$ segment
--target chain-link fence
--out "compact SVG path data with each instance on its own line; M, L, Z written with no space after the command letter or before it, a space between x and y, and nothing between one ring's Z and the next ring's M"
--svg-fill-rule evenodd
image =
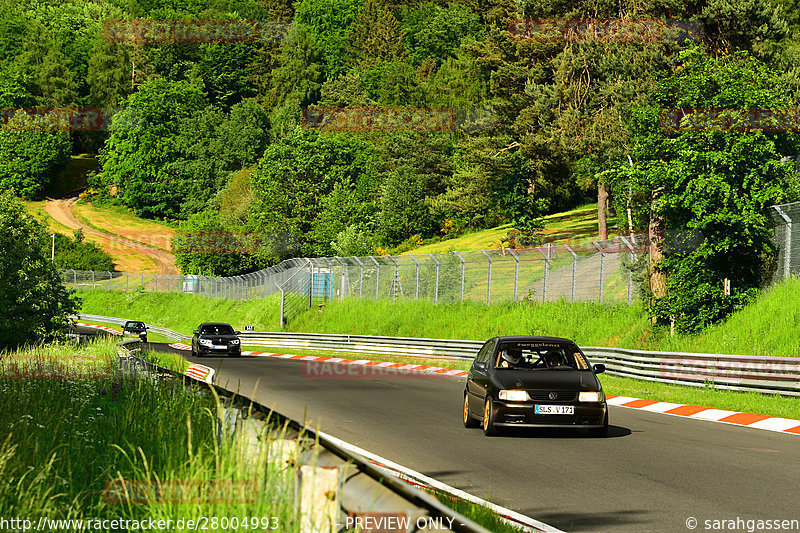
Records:
M272 267L242 276L224 277L62 270L64 283L77 289L128 291L141 287L149 291L192 293L214 298L239 299L263 298L276 293L281 293L281 324L314 305L314 301L353 298L377 300L388 299L401 301L425 300L437 303L451 303L469 300L491 303L525 300L546 302L562 299L569 301L631 302L636 296L631 275L624 263L634 260L635 246L647 242L644 236L628 239L620 237L604 241L591 241L580 244L528 248L388 256L301 258L290 259Z
M778 251L772 282L778 282L800 273L800 201L795 203L772 206L769 213L774 223L774 242ZM798 227L793 227L793 223L798 223Z

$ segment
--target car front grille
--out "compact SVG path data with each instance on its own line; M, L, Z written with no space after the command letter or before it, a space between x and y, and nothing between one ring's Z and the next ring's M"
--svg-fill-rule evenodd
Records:
M532 400L538 402L574 402L577 398L577 393L573 391L527 391ZM555 395L555 399L550 397L551 393Z

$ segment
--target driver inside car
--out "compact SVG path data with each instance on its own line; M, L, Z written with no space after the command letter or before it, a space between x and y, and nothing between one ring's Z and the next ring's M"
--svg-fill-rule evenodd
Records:
M512 368L518 365L522 360L522 354L521 350L507 349L501 353L500 359L499 368Z
M560 366L566 365L567 363L563 355L560 351L556 350L550 350L545 356L545 360L547 363L548 367L553 368Z

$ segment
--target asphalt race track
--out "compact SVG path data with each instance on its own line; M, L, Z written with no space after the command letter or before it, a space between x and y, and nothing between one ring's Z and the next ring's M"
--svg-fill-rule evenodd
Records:
M800 436L795 436L615 407L610 407L611 437L593 440L582 433L544 430L511 433L490 439L479 430L464 430L461 420L463 379L403 374L380 378L309 377L302 362L254 356L193 358L182 352L189 359L216 369L215 383L237 391L295 419L317 422L323 431L455 487L570 532L687 532L686 520L693 517L700 521L696 531L705 531L705 520L748 520L800 519ZM152 343L151 350L173 350L166 345Z

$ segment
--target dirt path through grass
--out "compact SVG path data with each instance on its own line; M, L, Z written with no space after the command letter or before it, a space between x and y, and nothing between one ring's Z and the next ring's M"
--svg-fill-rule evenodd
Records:
M81 228L85 234L93 235L104 239L106 245L102 247L113 256L121 269L125 268L125 264L116 260L121 255L144 255L157 265L158 273L165 274L179 274L178 270L175 265L175 257L170 253L140 244L123 237L99 231L84 224L77 219L72 212L72 206L78 201L77 197L62 199L48 199L45 205L45 209L52 218L61 224L73 229Z

